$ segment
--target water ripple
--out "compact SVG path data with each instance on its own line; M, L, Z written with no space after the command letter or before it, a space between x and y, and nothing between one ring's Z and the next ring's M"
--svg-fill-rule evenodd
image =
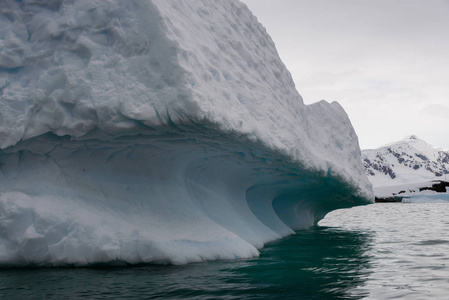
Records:
M375 204L367 206L332 212L318 226L269 244L262 250L259 258L236 261L219 261L178 266L172 265L146 265L131 267L70 269L20 269L0 270L0 299L201 299L392 299L446 299L449 292L449 231L445 222L449 216L449 205L439 204Z
M366 280L363 287L357 287L352 292L356 294L360 290L368 293L367 299L446 299L449 292L449 249L449 233L447 226L447 220L449 216L449 205L441 203L411 204L393 203L395 204L377 204L332 212L319 224L327 226L334 226L348 230L371 230L375 232L372 246L368 253L372 255L371 274ZM347 222L348 218L356 222Z

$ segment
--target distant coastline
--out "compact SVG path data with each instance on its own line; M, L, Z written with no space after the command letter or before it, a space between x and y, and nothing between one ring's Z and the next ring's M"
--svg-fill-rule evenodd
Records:
M383 203L402 202L403 199L408 197L412 195L417 195L424 191L432 191L438 193L447 193L447 189L449 186L449 181L434 180L429 182L430 186L426 185L427 186L422 186L411 189L406 190L401 188L397 193L392 193L391 196L375 196L375 203Z

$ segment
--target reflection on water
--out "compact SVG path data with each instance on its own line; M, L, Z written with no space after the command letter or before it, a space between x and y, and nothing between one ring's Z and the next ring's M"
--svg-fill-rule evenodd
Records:
M445 299L449 299L449 205L445 203L424 203L416 204L393 203L389 204L377 204L332 212L319 225L334 226L347 230L359 230L375 232L371 246L366 253L371 257L371 272L363 285L352 290L351 293L369 293L367 299Z
M372 236L369 232L349 231L325 227L317 227L309 230L301 231L294 235L269 245L262 250L259 258L250 260L223 262L210 262L181 266L142 266L126 268L56 269L36 269L0 270L0 299L78 299L82 298L99 299L140 299L144 298L187 299L360 299L367 295L362 291L355 293L350 291L363 285L370 272L370 258L367 254L372 244Z
M239 261L211 262L181 266L141 266L125 268L42 269L0 270L0 299L154 299L341 299L448 299L449 289L449 205L445 204L377 204L332 212L316 227L267 245L262 251L259 258Z
M258 294L259 298L304 299L359 299L364 295L349 295L348 291L363 284L364 280L369 274L369 258L366 254L372 240L370 234L352 231L346 231L323 227L318 227L311 230L301 231L297 234L267 247L261 254L260 258L247 266L238 269L238 273L245 274L252 284L262 287L264 283L268 283L263 292ZM263 273L263 277L255 275ZM258 290L253 290L254 295Z

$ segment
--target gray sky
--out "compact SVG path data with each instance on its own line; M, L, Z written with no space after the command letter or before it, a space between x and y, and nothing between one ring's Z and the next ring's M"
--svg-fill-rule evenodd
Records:
M242 0L265 27L275 43L281 59L292 74L297 89L307 104L324 99L330 102L337 101L345 108L358 135L361 149L376 148L384 144L401 139L413 133L434 146L449 149L449 0Z

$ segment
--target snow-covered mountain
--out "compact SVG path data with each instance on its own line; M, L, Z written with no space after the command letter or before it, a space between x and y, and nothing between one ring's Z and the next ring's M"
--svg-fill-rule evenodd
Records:
M330 210L373 202L372 187L364 173L357 137L345 112L339 104L323 101L305 106L265 29L242 2L231 0L107 0L1 0L0 5L0 265L86 265L98 263L183 263L206 260L253 257L264 244L314 224Z
M449 173L449 152L433 147L417 137L413 135L400 141L391 143L377 149L362 150L362 160L365 167L365 171L370 181L373 185L373 189L376 197L376 201L406 201L411 202L415 201L419 202L424 201L439 201L444 197L449 198L440 194L445 192L448 185Z
M366 174L373 185L374 194L377 202L389 202L393 201L412 202L429 202L447 201L449 194L446 193L446 187L449 186L449 152L433 147L417 137L413 135L400 141L391 143L377 149L362 150L362 159Z
M434 180L443 180L445 181L449 179L449 152L439 149L433 147L417 137L413 135L400 141L392 143L376 149L362 151L362 159L366 173L373 186L377 187L382 186L390 186L423 182Z

